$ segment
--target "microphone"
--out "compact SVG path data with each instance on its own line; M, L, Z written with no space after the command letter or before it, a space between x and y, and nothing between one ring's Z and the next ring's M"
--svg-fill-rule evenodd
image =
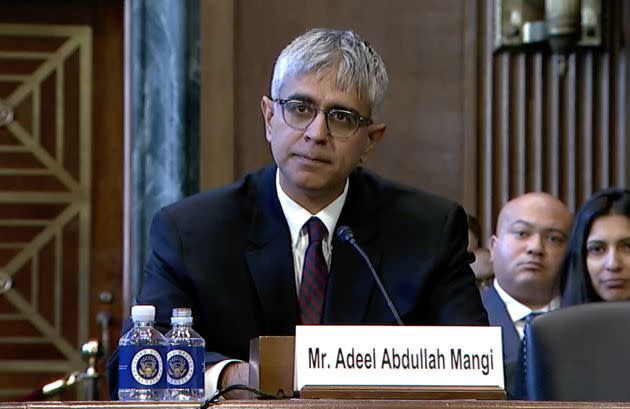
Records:
M343 225L336 230L337 236L344 242L352 245L361 256L369 268L371 273L379 288L381 293L385 299L390 310L398 325L404 325L397 310L391 300L388 294L374 268L368 256L367 255L358 244L350 227Z

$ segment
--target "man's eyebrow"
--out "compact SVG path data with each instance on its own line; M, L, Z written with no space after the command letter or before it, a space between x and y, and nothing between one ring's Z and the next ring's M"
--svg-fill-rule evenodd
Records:
M552 233L561 235L564 239L568 238L568 234L564 231L556 228L548 228L542 230L546 233Z
M320 107L327 110L342 110L351 112L356 114L362 116L356 109L337 103L334 103L329 105ZM315 104L313 98L309 96L304 94L297 93L289 95L286 99L289 100L297 100L310 103Z
M510 224L509 226L512 227L519 224L525 225L525 227L533 229L538 229L536 225L530 222L520 219L518 219ZM549 233L558 233L564 236L565 237L567 237L567 233L564 231L560 229L552 227L547 227L549 228L544 228L540 229L541 231Z
M337 104L327 107L327 109L331 109L340 110L351 112L360 116L364 116L357 111L357 110L343 105Z
M295 94L292 94L290 95L285 99L290 100L300 100L300 101L313 103L313 99L310 97L304 94L300 94L299 93Z
M516 220L509 224L509 227L513 227L513 226L521 224L527 226L525 227L534 228L535 226L535 225L525 220L519 219Z

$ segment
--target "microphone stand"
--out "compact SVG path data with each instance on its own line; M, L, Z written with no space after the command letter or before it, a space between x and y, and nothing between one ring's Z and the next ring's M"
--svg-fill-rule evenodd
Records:
M342 241L351 245L359 254L361 256L368 267L378 287L398 325L404 325L404 324L397 310L389 296L373 266L368 256L358 244L350 227L341 225L337 230L337 235Z
M83 388L81 400L92 401L98 400L98 380L102 376L96 371L97 359L103 355L102 345L97 340L91 340L82 345L81 351L82 356L87 359L88 367L83 371L76 370L54 381L34 390L20 399L20 401L40 401L52 396L54 396L68 389L76 384L82 384Z

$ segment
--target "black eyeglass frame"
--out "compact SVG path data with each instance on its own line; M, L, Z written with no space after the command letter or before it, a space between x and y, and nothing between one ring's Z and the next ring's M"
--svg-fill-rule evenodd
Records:
M282 106L282 113L283 121L289 126L294 129L302 131L308 128L316 118L319 112L323 113L326 119L326 123L329 135L337 139L347 139L353 136L360 127L371 125L373 122L371 118L362 116L359 112L351 109L341 109L337 108L327 109L320 108L311 102L299 99L283 99L280 98L272 100ZM285 117L285 105L290 102L296 102L311 105L317 113L313 117L309 123L302 128L289 124ZM336 136L332 134L328 121L329 115L336 112L340 112L355 115L358 119L356 128L352 132L346 136Z

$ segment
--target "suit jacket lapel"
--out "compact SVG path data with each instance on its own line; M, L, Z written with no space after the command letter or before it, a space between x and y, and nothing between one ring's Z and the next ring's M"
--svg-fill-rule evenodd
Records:
M276 166L266 169L254 192L255 196L253 203L255 209L251 229L248 236L249 243L246 256L248 267L258 294L261 308L264 333L281 335L294 333L295 328L298 318L298 308L294 270L294 266L290 235L286 221L277 197L275 185L275 178Z
M365 323L368 305L376 284L366 263L355 249L349 244L344 243L336 237L333 242L333 254L330 274L328 284L324 315L324 323L348 324ZM355 236L377 270L380 263L381 251L375 242L362 238L361 234L355 232Z
M490 325L497 325L502 327L502 334L504 349L505 361L515 361L518 357L521 342L515 326L502 299L501 298L492 284L483 294L482 299L488 311Z
M333 249L330 275L328 281L323 323L348 324L365 322L370 297L374 290L375 283L367 265L358 252L350 244L344 243L335 236L333 240ZM377 220L374 216L378 207L377 199L365 185L360 175L362 171L358 170L351 177L348 195L338 222L336 226L346 225L351 228L357 241L364 250L377 270L380 263L382 251L378 238L377 225Z

